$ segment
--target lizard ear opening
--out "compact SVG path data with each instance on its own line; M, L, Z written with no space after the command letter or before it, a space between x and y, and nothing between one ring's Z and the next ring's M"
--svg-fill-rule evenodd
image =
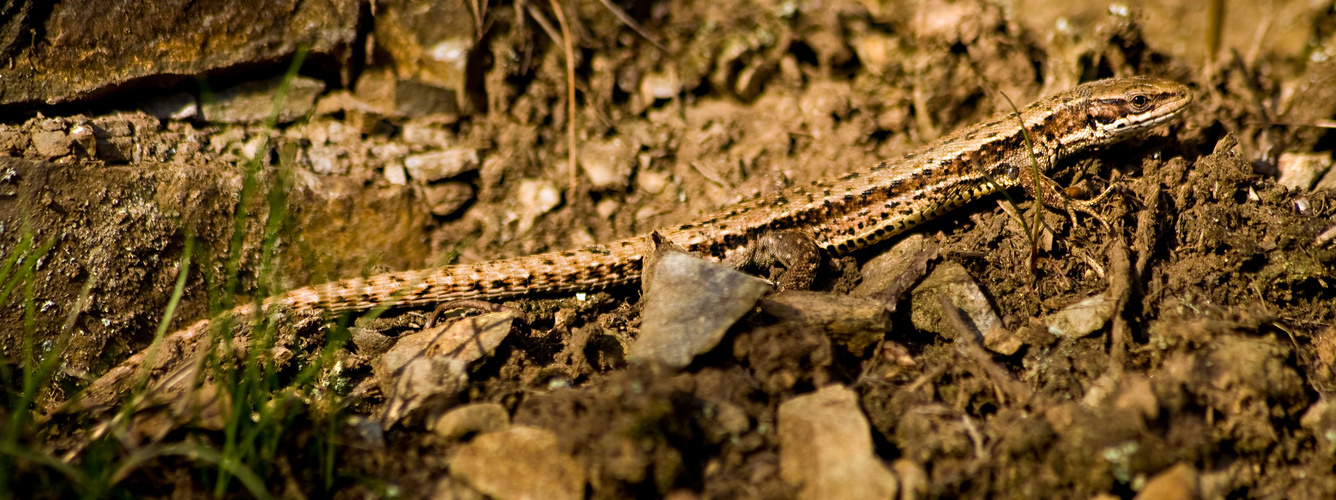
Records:
M1116 121L1121 114L1119 108L1115 105L1108 103L1100 102L1096 102L1091 104L1088 110L1088 115L1089 119L1093 124L1097 123L1103 125L1107 125Z

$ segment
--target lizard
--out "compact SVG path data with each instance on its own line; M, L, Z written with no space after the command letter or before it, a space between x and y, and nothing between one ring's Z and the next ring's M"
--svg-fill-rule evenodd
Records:
M1033 157L1047 170L1063 158L1137 136L1180 115L1193 98L1187 87L1175 81L1149 76L1097 80L1041 99L1015 112L998 112L986 121L956 131L905 155L839 176L789 188L773 194L757 196L694 221L643 235L598 245L513 258L353 278L296 289L264 300L259 306L264 312L278 305L294 311L357 312L383 306L419 306L461 300L497 300L529 295L596 291L639 281L646 259L660 241L735 267L779 264L793 274L780 276L781 289L809 282L819 253L842 255L876 244L973 200L1019 185L1048 202L1054 182L1031 168ZM93 383L104 387L125 378L145 360L146 352L137 353ZM211 320L205 319L164 339L182 345L205 332ZM235 307L230 313L237 318L257 312L255 303Z

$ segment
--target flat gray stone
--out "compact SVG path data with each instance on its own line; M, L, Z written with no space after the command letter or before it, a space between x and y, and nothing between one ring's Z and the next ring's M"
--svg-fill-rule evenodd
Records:
M674 367L685 367L698 355L713 349L736 321L754 308L758 299L773 288L768 283L755 277L723 265L675 251L664 253L653 266L652 274L647 279L640 335L629 349L628 358L633 361L659 361Z
M211 122L228 123L258 123L266 121L272 116L280 123L286 123L305 116L314 109L316 99L325 89L324 82L312 78L297 76L288 80L288 92L275 113L274 100L283 83L284 77L278 77L243 83L217 92L212 99L204 102L201 111L204 119Z
M778 413L781 476L784 481L799 488L798 498L802 500L835 499L894 499L898 489L897 477L874 455L870 427L857 402L856 394L845 386L833 385L808 394L796 397L780 405Z

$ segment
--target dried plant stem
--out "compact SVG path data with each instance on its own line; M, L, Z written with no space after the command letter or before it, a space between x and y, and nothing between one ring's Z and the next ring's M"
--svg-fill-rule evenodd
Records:
M570 196L574 195L577 185L576 156L577 155L575 129L576 125L575 76L575 65L572 36L561 6L557 0L550 0L555 15L561 30L566 61L567 81L567 102L568 106L567 127L568 150L569 188Z

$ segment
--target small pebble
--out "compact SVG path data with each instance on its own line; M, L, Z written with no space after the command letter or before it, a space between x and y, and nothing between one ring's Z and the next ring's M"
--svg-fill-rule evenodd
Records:
M451 178L467 172L477 170L480 164L477 150L469 148L458 148L444 151L433 151L412 155L405 158L403 164L409 174L413 179L423 182L431 182Z

